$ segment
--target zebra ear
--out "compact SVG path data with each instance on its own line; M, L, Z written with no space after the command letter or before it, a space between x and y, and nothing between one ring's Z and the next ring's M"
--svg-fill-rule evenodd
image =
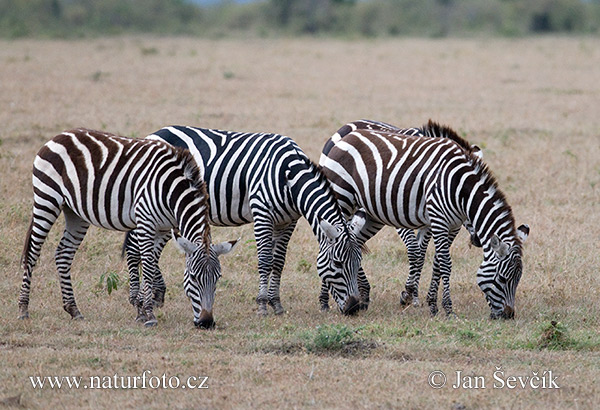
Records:
M186 255L190 255L196 251L200 247L179 234L176 230L172 230L172 236L176 245L178 249L185 253Z
M341 230L336 227L328 222L324 220L319 222L319 225L321 229L328 239L332 241L336 240L341 234Z
M478 236L474 233L470 235L470 244L476 247L481 248L482 246L481 242Z
M223 255L229 253L237 244L241 239L241 238L236 239L238 240L231 241L227 241L216 244L212 244L211 246L212 250L216 253L217 256Z
M366 220L365 213L359 210L353 217L350 223L350 226L354 234L357 235L362 229L365 225L366 224Z
M491 240L491 244L492 250L496 253L500 260L504 259L508 254L509 246L505 243L501 241L497 235L494 235Z
M522 243L524 243L527 239L529 235L530 229L528 225L527 224L523 224L517 228L517 234Z
M482 246L481 242L475 230L470 223L464 222L464 227L466 228L470 235L470 241L471 245L477 247L481 248Z
M471 146L471 150L473 155L480 159L483 159L483 152L480 147L474 144L472 145Z

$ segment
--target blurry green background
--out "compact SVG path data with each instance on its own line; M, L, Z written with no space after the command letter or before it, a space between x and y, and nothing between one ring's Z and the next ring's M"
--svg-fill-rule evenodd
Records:
M420 36L424 37L467 36L521 36L544 33L557 33L598 34L600 30L600 0L312 0L101 0L0 0L0 37L7 38L31 37L70 38L139 33L151 33L165 35L192 35L212 38L229 37L272 37L306 35L314 36L361 37Z

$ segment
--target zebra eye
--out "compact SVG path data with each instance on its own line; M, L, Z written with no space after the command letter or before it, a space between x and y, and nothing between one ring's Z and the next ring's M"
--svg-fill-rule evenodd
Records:
M337 269L342 269L343 267L343 263L341 261L333 260L333 266Z

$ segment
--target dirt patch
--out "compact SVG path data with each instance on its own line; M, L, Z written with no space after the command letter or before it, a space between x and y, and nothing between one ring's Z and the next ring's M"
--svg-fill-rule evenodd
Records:
M336 348L321 348L307 347L305 343L300 342L294 343L282 343L280 344L274 343L266 345L257 350L263 353L283 355L313 354L321 356L337 356L347 358L354 358L359 359L371 355L380 345L373 341L360 339L340 343Z

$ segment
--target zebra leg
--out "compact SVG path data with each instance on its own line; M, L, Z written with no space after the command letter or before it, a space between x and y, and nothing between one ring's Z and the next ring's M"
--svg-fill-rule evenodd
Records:
M170 231L166 231L168 232L160 233L156 240L155 245L155 256L157 263L153 286L153 296L154 306L159 308L164 305L164 299L166 291L166 285L162 273L158 264L163 250L166 244L171 237Z
M123 246L122 257L125 253L127 261L129 276L129 302L137 309L136 322L146 322L147 320L143 306L143 295L140 291L140 275L141 255L138 243L137 230L131 230L126 234Z
M405 229L398 229L398 233L407 247L407 252L409 260L409 275L406 282L405 289L401 294L400 303L404 306L411 303L415 307L420 306L420 302L418 296L419 283L428 244L431 237L431 231L428 229L419 229L416 236L413 230Z
M329 292L328 287L324 281L321 284L321 289L319 297L320 309L320 310L324 312L329 310L330 309L329 304Z
M141 257L138 246L137 234L135 230L127 231L124 241L122 253L122 256L126 256L129 275L129 302L136 308L141 300L139 292L140 288L140 271Z
M437 301L437 297L440 279L439 262L437 252L434 256L433 266L433 270L430 287L427 296L427 302L430 309L430 313L432 317L437 315L438 311Z
M70 314L73 319L83 319L83 316L78 309L76 304L71 281L70 271L73 258L88 229L90 224L79 217L69 208L64 208L65 222L65 229L55 253L55 260L59 276L64 310Z
M360 211L362 217L365 219L365 223L356 235L358 244L363 247L365 243L381 230L384 226L384 224L371 218L364 210L358 210L357 215ZM365 273L361 265L358 272L358 286L360 301L360 310L367 310L370 302L370 288L371 288Z
M419 299L414 299L414 286L416 281L417 287L417 293L418 291L418 279L415 280L413 267L416 262L414 257L418 255L418 245L416 235L412 229L398 228L397 232L407 248L407 253L409 261L409 275L406 284L406 290L401 292L400 303L403 307ZM409 288L409 282L411 285Z
M368 279L361 265L358 272L358 278L357 276L358 281L359 299L360 299L359 310L367 310L370 302L370 290L371 288Z
M60 204L55 204L49 205L49 201L45 201L44 206L38 204L37 197L34 196L34 205L30 225L27 233L22 258L23 278L18 300L19 310L19 319L25 319L29 318L28 308L30 295L32 275L32 271L38 260L41 252L41 248L46 239L49 232L61 212Z
M146 320L144 324L147 327L151 327L157 325L157 320L153 312L154 303L152 290L153 286L157 263L156 254L154 251L155 236L150 232L142 232L141 229L138 233L138 244L141 256L143 279L142 293L143 303L142 302L143 312Z
M140 291L140 275L139 277L141 259L136 229L127 233L123 247L123 251L126 255L129 274L130 290L129 300L132 305L137 308L137 314L136 321L141 322L146 322L147 320L143 306L143 295ZM164 297L166 290L166 286L161 272L157 264L157 269L152 287L153 291L153 303L155 307L162 307L164 303ZM156 261L158 261L166 244L170 238L169 231L161 234L156 238L154 250Z
M460 231L460 227L450 230L448 237L448 244L447 267L440 265L442 275L443 285L444 286L442 296L442 305L448 317L455 316L455 315L452 309L452 303L450 295L450 283L449 283L451 271L451 261L449 251L449 249L458 233Z
M268 289L269 277L273 269L273 223L268 217L264 217L262 212L254 217L254 232L257 245L258 266L259 276L259 292L256 301L258 305L257 315L264 316L268 314L267 308L268 298Z
M444 286L442 298L442 305L448 317L453 315L449 281L451 270L451 261L449 249L460 228L455 228L448 232L442 231L438 233L434 233L434 241L436 249L436 253L434 259L434 266L431 283L427 298L432 317L436 315L438 311L437 304L437 294L441 277Z
M296 226L297 221L295 221L282 228L276 229L274 235L273 258L273 267L269 282L268 301L269 305L271 305L276 315L279 315L284 313L280 298L280 284L281 276L285 262L288 244L291 236Z

